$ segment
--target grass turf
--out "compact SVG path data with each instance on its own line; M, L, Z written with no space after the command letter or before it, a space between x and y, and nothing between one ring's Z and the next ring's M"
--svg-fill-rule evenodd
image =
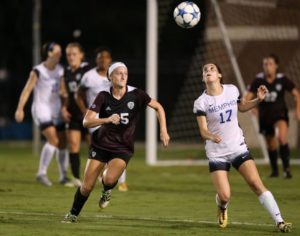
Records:
M150 167L145 164L143 148L138 148L128 167L128 182L130 190L124 194L114 189L110 206L102 211L97 207L101 188L98 183L82 211L77 224L64 224L60 223L65 213L69 212L75 191L75 188L67 188L58 184L58 176L57 165L53 159L49 169L49 177L55 184L51 187L45 187L35 182L35 175L39 159L31 154L31 146L12 143L1 143L0 148L0 235L140 235L279 235L271 218L259 203L257 198L233 168L230 173L230 180L232 188L232 196L229 208L229 226L225 229L219 229L216 224L216 208L214 200L215 194L208 172L207 166L160 167ZM282 215L295 226L291 235L300 235L299 225L300 187L300 166L293 166L293 179L287 181L281 177L274 179L268 178L269 170L268 166L258 166L260 173L265 184L273 193L281 209ZM85 163L87 150L83 147L81 158L83 171Z

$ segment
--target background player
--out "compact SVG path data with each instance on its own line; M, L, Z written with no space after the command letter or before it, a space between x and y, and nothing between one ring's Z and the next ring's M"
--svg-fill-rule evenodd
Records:
M291 223L285 223L281 216L281 214L276 202L271 192L267 190L263 184L253 160L244 139L243 132L239 126L238 121L238 111L245 112L258 105L265 97L268 91L266 87L262 85L257 90L257 98L249 101L239 100L240 95L238 89L233 85L229 85L221 84L222 75L219 67L214 64L210 63L203 66L203 80L206 85L206 89L200 97L195 101L193 111L197 118L200 134L205 140L205 148L209 163L209 167L213 183L217 192L216 199L218 207L218 219L220 227L225 228L228 222L227 213L227 209L230 197L230 187L228 175L231 165L236 168L243 177L252 190L258 197L260 202L271 215L280 231L287 232L291 230Z
M86 114L88 108L93 102L99 92L107 88L107 86L110 86L111 84L107 77L107 72L110 65L112 61L111 53L108 48L97 49L96 56L96 67L87 72L83 77L78 91L77 102L83 114ZM126 169L120 178L118 187L119 191L127 191L128 187L126 183ZM96 127L89 129L91 134L99 127Z
M85 135L89 143L90 141L89 135L87 135L87 130L83 127L82 123L83 119L83 115L76 102L76 98L75 97L82 77L90 68L89 63L83 62L84 58L84 52L82 46L78 43L69 43L66 48L66 54L68 65L64 71L64 79L66 90L68 94L67 103L62 105L62 115L64 119L67 124L67 136L69 151L69 156L71 167L72 173L74 177L73 181L72 181L75 186L79 187L81 186L80 175L80 152L81 134Z
M97 96L95 100L87 112L84 119L84 126L88 128L102 126L94 132L92 138L92 143L90 147L89 158L87 162L84 176L83 185L77 190L72 207L69 213L65 216L64 223L77 222L77 217L90 194L100 173L107 164L107 167L103 175L102 181L104 189L98 205L102 208L107 207L111 196L111 191L117 183L118 179L126 167L130 159L134 152L134 143L135 129L139 114L142 111L148 106L156 110L158 119L160 124L160 137L163 144L166 147L169 141L169 136L167 132L165 113L163 107L156 101L148 96L144 91L127 85L128 73L127 68L124 63L116 62L109 67L108 75L112 83L112 86L101 92Z
M263 58L263 72L259 73L250 86L248 91L245 96L245 100L251 100L255 95L257 88L261 85L268 87L269 93L264 100L264 101L260 103L258 108L260 131L264 136L267 144L269 157L272 170L270 177L276 177L279 175L277 162L278 152L278 147L277 140L279 144L279 153L282 160L284 175L287 178L291 178L290 165L289 160L290 152L288 144L288 110L285 102L284 97L286 91L290 92L294 97L296 102L296 116L300 121L300 98L298 90L296 88L294 83L283 74L278 72L278 60L276 56L271 54ZM276 139L275 129L279 132Z
M42 50L42 56L43 62L38 65L36 65L30 73L28 80L21 94L15 114L15 118L17 122L22 122L24 118L24 108L33 89L34 93L32 107L32 116L36 124L39 125L43 135L47 140L42 149L40 157L40 161L37 176L37 181L47 186L51 186L52 182L47 178L47 170L54 153L57 152L57 158L59 166L60 176L60 183L68 185L69 181L66 175L68 163L65 147L65 125L61 117L60 111L61 109L61 97L66 98L66 94L60 94L61 89L64 85L61 80L63 73L63 69L59 64L61 56L61 49L60 45L54 42L50 42L43 45Z

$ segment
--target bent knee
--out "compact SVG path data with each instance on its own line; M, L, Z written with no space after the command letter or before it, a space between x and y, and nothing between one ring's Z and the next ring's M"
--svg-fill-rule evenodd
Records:
M115 185L118 180L118 178L112 176L106 175L105 174L104 181L105 185L111 186Z

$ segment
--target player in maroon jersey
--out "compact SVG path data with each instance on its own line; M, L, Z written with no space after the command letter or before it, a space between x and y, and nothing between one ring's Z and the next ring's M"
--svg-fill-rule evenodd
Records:
M269 91L269 93L264 100L258 107L260 132L264 135L267 144L269 157L272 170L270 177L279 177L277 162L278 150L277 141L279 144L279 153L282 161L285 178L290 178L292 177L290 169L289 157L290 153L288 142L288 110L284 98L285 91L292 93L296 103L296 115L299 121L300 119L300 95L294 83L283 74L278 72L278 59L275 55L271 54L263 58L263 72L257 74L255 80L250 84L249 90L245 96L245 100L251 100L254 96L255 92L260 85L265 85ZM278 129L278 136L275 135L275 129Z
M68 65L64 70L64 74L63 78L68 96L67 103L63 104L62 109L62 115L64 120L67 124L67 136L69 151L69 156L71 167L72 172L74 179L70 183L77 187L81 187L80 172L80 150L81 136L84 135L89 142L90 139L88 135L88 131L82 126L83 115L76 102L76 93L83 75L90 69L89 63L83 62L84 58L84 52L82 46L78 43L74 42L68 44L66 48L66 54Z
M111 81L112 85L98 94L94 102L90 107L85 116L83 123L85 127L92 128L100 125L101 127L93 133L92 139L92 143L90 147L89 158L87 162L82 186L76 192L71 210L62 221L68 223L77 221L77 217L89 196L97 180L99 174L106 164L107 166L102 178L103 190L99 203L100 208L105 208L109 203L111 196L111 192L117 183L118 179L126 167L134 152L134 141L136 125L138 120L139 114L142 111L148 106L155 110L160 124L160 138L164 146L167 147L169 142L169 136L167 130L165 113L163 107L155 100L149 97L149 95L142 90L127 85L128 72L125 64L120 62L116 62L109 67L108 76Z

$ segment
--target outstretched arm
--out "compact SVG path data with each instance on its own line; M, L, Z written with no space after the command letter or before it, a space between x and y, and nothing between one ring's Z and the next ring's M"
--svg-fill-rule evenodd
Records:
M261 85L257 90L257 96L256 98L251 100L241 99L241 101L238 106L238 108L240 112L244 112L248 111L257 106L260 102L264 100L265 97L268 92L268 89L263 85ZM250 94L249 97L251 96Z
M151 101L147 105L155 110L156 110L157 116L160 126L160 138L162 142L164 147L167 147L169 143L170 138L167 131L166 118L165 112L163 107L162 107L160 103L153 99L151 99Z
M206 116L197 116L197 121L200 133L203 139L208 140L210 140L216 143L220 143L221 142L221 138L217 135L213 134L208 130Z
M24 117L24 108L33 89L36 83L38 78L35 72L33 71L31 71L31 72L28 79L26 84L22 91L21 95L20 96L16 111L15 112L15 120L19 123L23 121Z

